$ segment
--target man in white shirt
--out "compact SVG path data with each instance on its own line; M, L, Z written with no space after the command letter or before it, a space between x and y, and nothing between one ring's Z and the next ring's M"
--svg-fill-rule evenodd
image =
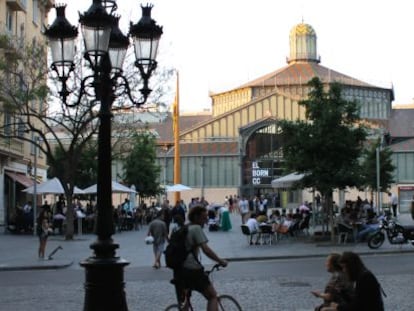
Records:
M239 209L241 216L242 224L245 224L246 222L246 218L249 212L249 203L245 196L243 196L239 203Z
M251 234L250 239L250 244L254 244L253 243L252 239L254 234L258 235L257 236L256 240L256 244L258 244L259 234L259 224L256 219L256 214L254 213L252 213L250 217L247 221L245 225L248 226L249 229Z
M398 197L394 194L390 192L388 194L390 198L390 204L392 208L393 216L396 217L397 217L397 211L398 201Z

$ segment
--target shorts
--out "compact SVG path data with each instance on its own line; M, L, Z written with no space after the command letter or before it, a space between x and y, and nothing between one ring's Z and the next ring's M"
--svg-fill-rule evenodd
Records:
M203 269L194 270L192 269L186 269L184 268L179 271L176 271L174 275L174 279L178 280L179 284L185 288L186 288L200 292L204 292L211 283L209 278Z
M165 251L164 250L165 243L160 243L162 244L153 244L153 250L154 254L160 255L161 254Z
M43 233L42 233L38 235L39 239L40 242L45 241L47 241L48 237L48 235Z

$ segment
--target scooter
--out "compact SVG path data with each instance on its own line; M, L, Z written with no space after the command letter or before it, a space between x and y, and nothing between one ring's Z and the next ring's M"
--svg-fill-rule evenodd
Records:
M369 236L368 240L368 244L369 248L373 249L377 249L382 246L385 240L385 237L387 237L390 244L397 244L401 245L410 242L414 247L414 225L405 225L405 226L398 224L395 220L391 219L382 219L380 222L379 228L373 233Z

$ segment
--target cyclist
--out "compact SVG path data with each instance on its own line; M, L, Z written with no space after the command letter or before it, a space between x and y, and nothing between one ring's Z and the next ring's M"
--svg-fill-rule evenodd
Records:
M201 293L207 300L207 311L214 311L218 310L218 304L217 293L213 285L210 281L208 277L204 272L204 268L199 259L201 249L206 256L215 261L223 267L227 266L227 261L218 257L214 251L208 246L208 240L203 230L204 223L205 225L208 219L206 206L196 205L190 209L188 217L190 222L188 226L188 232L186 242L186 247L189 252L183 264L182 268L174 271L174 280L176 287L177 295L181 303L183 300L185 289L195 290Z

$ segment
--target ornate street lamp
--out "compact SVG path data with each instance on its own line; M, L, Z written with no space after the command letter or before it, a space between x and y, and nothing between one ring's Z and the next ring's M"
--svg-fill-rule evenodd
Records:
M124 287L123 269L129 263L116 256L116 249L120 246L113 242L112 236L114 232L112 205L111 172L111 113L112 105L117 96L127 95L137 108L145 103L151 91L148 85L148 81L157 65L156 58L159 40L162 34L162 29L151 17L152 5L142 6L142 17L136 25L131 23L129 34L132 38L136 57L135 64L141 75L143 82L143 86L140 90L142 97L139 101L135 101L132 97L128 81L123 75L122 66L129 43L129 38L122 33L118 26L119 16L115 13L117 5L115 0L93 0L92 6L79 17L85 49L84 57L92 70L92 74L82 79L79 94L76 103L67 103L67 98L70 93L66 84L71 73L74 69L75 43L78 32L76 28L69 23L65 16L65 5L56 5L57 18L45 32L49 40L52 53L52 63L51 67L56 73L62 85L60 95L63 102L68 106L75 106L80 104L82 97L89 94L88 90L93 89L97 101L100 103L98 146L97 215L97 224L96 228L97 240L90 246L94 254L80 264L85 268L85 292L84 311L128 311Z

